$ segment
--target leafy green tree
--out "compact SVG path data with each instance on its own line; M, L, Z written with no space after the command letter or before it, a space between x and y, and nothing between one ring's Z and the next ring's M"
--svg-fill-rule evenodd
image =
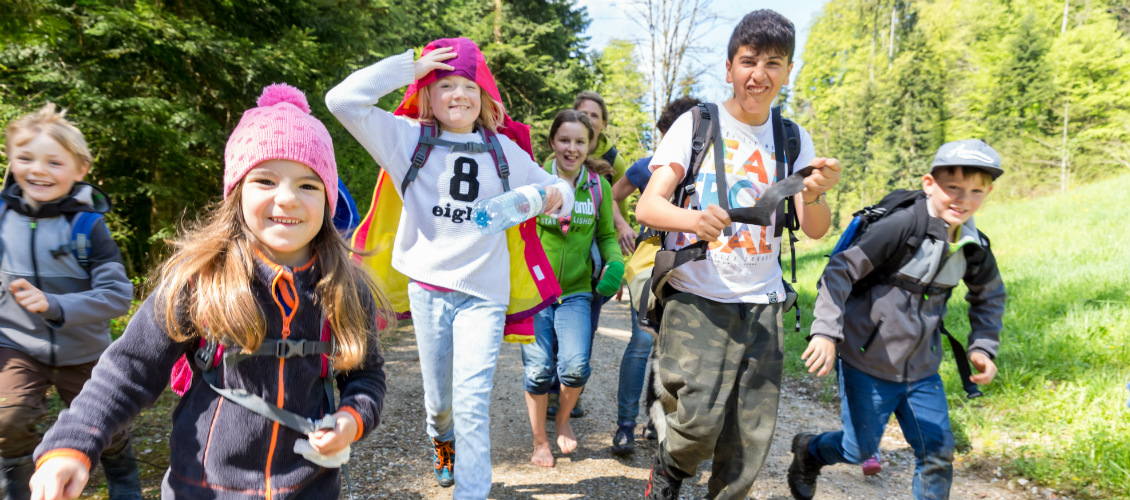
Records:
M645 110L648 98L648 86L645 74L639 70L639 61L634 44L626 40L613 39L598 56L596 65L598 75L597 92L605 99L609 114L609 121L604 133L615 143L620 154L629 162L645 156L652 146L654 135L653 125L650 120L650 116Z

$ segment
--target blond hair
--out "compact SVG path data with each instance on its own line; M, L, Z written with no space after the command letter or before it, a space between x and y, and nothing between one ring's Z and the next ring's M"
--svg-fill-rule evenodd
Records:
M257 350L266 335L266 320L252 290L258 242L244 220L241 204L241 189L237 188L222 202L212 207L173 242L174 253L163 262L150 282L156 283L157 317L162 318L168 334L174 341L183 342L199 335L209 340L230 344L234 342L247 352ZM393 328L395 321L390 304L373 276L351 260L349 246L335 229L327 207L322 227L309 244L321 273L314 294L331 327L335 348L333 363L336 369L343 371L361 367L371 338L379 328Z
M481 107L479 116L476 119L476 124L492 132L497 132L498 127L504 122L505 111L502 104L495 101L486 93L480 87L480 97ZM418 121L432 123L436 121L432 110L430 106L430 93L429 86L424 86L419 88L417 93Z
M46 134L73 155L79 167L89 167L92 163L92 157L87 143L82 133L70 121L65 118L66 110L56 111L55 103L48 103L37 111L25 115L10 123L6 129L5 151L10 155L13 147L21 146L42 134Z

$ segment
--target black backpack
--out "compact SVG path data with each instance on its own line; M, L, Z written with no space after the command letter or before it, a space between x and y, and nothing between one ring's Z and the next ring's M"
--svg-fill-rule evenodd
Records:
M851 295L860 296L874 286L882 284L896 286L915 294L933 295L948 293L946 289L932 285L924 286L898 278L897 271L911 259L926 237L929 214L926 205L926 194L920 190L905 190L899 189L888 194L876 204L867 206L853 214L853 218L839 239L828 257L841 253L857 243L862 236L874 224L885 217L902 210L914 210L912 234L891 257L875 267L873 271L853 285ZM964 346L945 328L944 319L939 322L939 330L948 338L963 385L969 400L984 395L970 379L972 373ZM967 260L970 266L977 266L974 262Z

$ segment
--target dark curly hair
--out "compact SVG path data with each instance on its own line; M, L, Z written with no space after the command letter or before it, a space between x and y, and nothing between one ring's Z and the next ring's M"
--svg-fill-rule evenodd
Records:
M703 102L696 98L688 96L684 96L668 103L664 109L655 125L657 130L659 130L662 134L666 134L668 130L676 119L690 109Z
M728 45L728 60L732 62L739 49L744 46L751 47L757 54L767 50L787 57L787 61L792 63L795 47L795 28L792 22L777 12L767 9L759 9L746 14L733 31Z

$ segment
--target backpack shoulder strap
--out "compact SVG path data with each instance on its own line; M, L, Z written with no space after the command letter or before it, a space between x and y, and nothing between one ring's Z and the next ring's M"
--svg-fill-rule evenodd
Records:
M435 124L421 123L420 134L420 138L413 152L411 164L402 181L401 188L401 197L406 196L407 189L417 176L419 171L426 162L435 144L433 140L438 137L438 130Z
M80 265L89 272L90 268L91 233L94 225L99 221L104 219L103 214L91 212L78 212L72 222L71 240L73 244L73 252Z
M601 158L605 161L609 163L610 165L614 165L614 162L618 154L618 150L615 146L611 146L609 150L604 153Z
M774 106L771 110L772 132L773 132L776 170L776 182L780 182L794 171L796 157L799 153L799 132L796 124L782 117L780 106ZM799 221L797 217L793 199L789 197L777 208L776 217L775 237L782 236L784 228L793 231L799 228Z
M588 173L589 181L591 187L590 191L594 205L594 219L599 219L600 208L603 198L603 190L601 181L602 177L589 169Z
M488 145L488 149L496 165L497 172L502 182L504 192L510 191L508 178L510 172L503 148L497 134L489 130L484 127L480 127L480 131L484 138L484 142Z

